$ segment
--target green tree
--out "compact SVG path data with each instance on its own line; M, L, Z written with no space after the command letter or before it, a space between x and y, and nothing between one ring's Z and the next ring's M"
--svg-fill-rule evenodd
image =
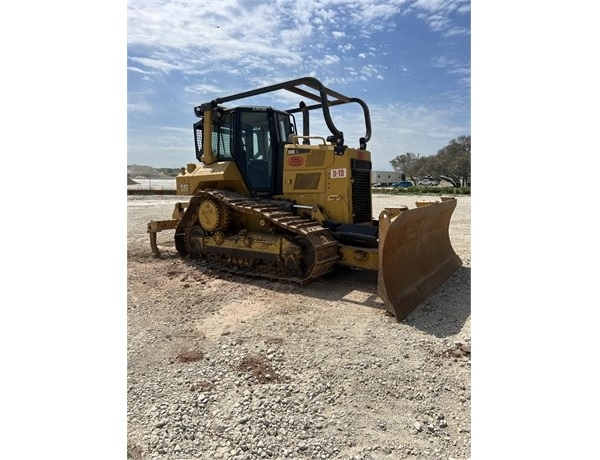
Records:
M422 178L426 176L437 177L441 174L437 159L435 156L425 156L420 158L420 160L417 164L415 170L415 177Z
M390 163L394 171L402 171L406 176L414 182L415 174L417 170L419 161L420 159L420 155L409 152L398 156L390 161Z
M390 161L391 166L397 171L401 170L414 182L418 179L426 176L439 177L445 176L452 178L455 183L465 185L470 184L471 156L471 135L464 135L451 140L446 146L439 150L436 155L426 156L421 156L420 154L408 153L400 155Z
M464 135L450 141L448 145L439 150L436 156L440 164L446 172L445 174L451 177L463 185L470 184L471 168L471 135Z

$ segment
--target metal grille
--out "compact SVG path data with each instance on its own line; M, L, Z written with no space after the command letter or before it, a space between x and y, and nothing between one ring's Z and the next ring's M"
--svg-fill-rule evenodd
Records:
M213 149L219 158L231 158L231 154L230 131L228 126L226 127L221 127L218 132L213 131L212 136L212 143Z
M371 162L363 160L352 160L351 168L352 186L352 201L353 223L363 223L372 221L372 213L371 190L370 184L371 174Z

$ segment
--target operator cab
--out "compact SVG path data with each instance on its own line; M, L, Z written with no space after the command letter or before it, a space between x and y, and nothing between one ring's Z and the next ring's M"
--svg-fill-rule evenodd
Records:
M238 167L245 181L248 188L253 196L270 196L282 193L283 161L283 155L284 145L291 134L295 134L295 119L291 114L268 107L242 106L230 109L219 107L213 110L212 125L212 149L217 161L234 161ZM196 157L201 162L203 141L203 117L194 126Z

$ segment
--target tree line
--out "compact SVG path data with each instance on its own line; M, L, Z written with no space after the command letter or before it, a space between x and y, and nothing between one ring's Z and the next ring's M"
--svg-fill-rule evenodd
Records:
M440 178L451 182L456 186L470 186L471 178L471 135L463 135L450 141L446 146L439 150L436 155L424 156L410 152L400 155L389 161L395 171L401 171L415 184L419 178L430 177Z

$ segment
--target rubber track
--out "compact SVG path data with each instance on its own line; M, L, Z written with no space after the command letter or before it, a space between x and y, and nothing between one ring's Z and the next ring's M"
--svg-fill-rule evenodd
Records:
M328 229L324 228L317 222L297 216L271 201L267 202L258 198L249 197L232 191L216 190L202 190L191 199L188 210L192 210L189 214L187 211L176 230L175 241L177 250L183 256L187 255L187 248L185 248L185 230L190 221L192 215L202 199L211 197L225 204L237 212L264 217L277 227L291 234L304 237L312 246L315 257L315 262L308 273L301 278L297 276L288 276L266 272L261 272L243 268L219 265L212 262L205 264L210 268L247 276L255 276L304 283L318 278L331 271L339 258L337 251L337 241Z

